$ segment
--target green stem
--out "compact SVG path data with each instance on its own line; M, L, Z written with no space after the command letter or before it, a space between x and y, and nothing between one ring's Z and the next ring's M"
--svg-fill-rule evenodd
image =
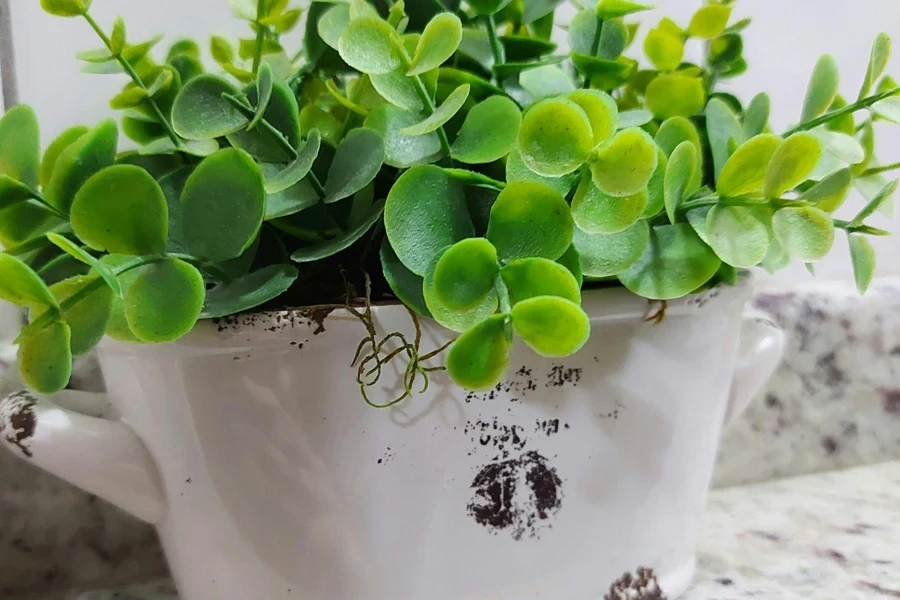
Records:
M682 212L698 208L717 205L724 206L749 207L760 207L769 206L777 209L789 207L794 207L813 206L813 203L804 200L776 199L766 201L752 200L746 200L738 198L721 198L717 196L709 196L684 202L678 209Z
M869 107L880 101L900 93L900 86L894 88L848 105L842 108L827 113L820 117L801 124L787 131L784 135L788 136L794 133L803 131L807 131L847 114L851 114Z
M496 65L503 64L506 62L505 51L503 46L499 38L496 28L496 23L493 15L487 15L485 18L486 25L492 53Z
M258 0L257 7L256 21L255 23L257 31L256 45L253 66L253 71L254 75L258 73L261 64L263 53L263 48L268 30L269 29L260 22L265 8L265 0Z
M257 128L267 133L279 146L286 154L290 160L294 160L298 157L298 152L280 132L264 118L257 124ZM252 118L253 113L253 109L241 99L231 94L222 94L222 97L240 111L248 118ZM320 199L324 199L326 194L324 188L315 173L310 171L307 177Z
M602 35L603 19L598 17L597 20L597 26L592 40L591 51L591 56L596 58L599 52ZM585 77L583 85L583 89L590 89L592 85L592 74Z
M497 274L495 281L495 289L497 293L499 302L499 309L501 314L508 314L512 311L509 291L501 275Z
M893 235L889 231L860 224L855 224L846 220L834 219L834 225L836 228L845 230L848 233L858 233L866 235L881 237L887 237Z
M889 165L871 168L866 170L862 173L861 177L871 176L900 169L900 162L896 162Z
M349 98L350 102L354 104L359 104L362 96L363 87L368 84L368 75L362 74L358 80L352 94ZM342 128L341 135L341 139L345 138L352 128L357 116L352 110L348 110L348 113L345 118Z
M148 94L147 101L158 120L176 147L182 147L183 143L181 139L175 131L155 100ZM129 61L119 53L115 57L116 59L133 81L135 85L146 92L149 92L149 89ZM100 38L108 49L112 52L112 45L110 39L90 14L86 12L82 15L88 23Z
M410 76L417 94L424 105L426 114L430 116L434 114L436 107L434 100L429 93L419 75ZM442 150L448 159L451 166L454 164L451 154L451 148L447 134L443 126L437 129L437 131ZM412 61L405 49L401 46L399 50L400 59L404 69L408 72L412 67Z

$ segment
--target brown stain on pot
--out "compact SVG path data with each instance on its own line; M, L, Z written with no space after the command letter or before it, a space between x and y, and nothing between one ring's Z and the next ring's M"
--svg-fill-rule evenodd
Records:
M636 574L626 573L613 583L608 594L604 596L604 600L667 600L667 596L662 591L658 583L657 578L653 570L645 567L638 567Z
M317 335L326 332L325 323L326 319L339 307L333 306L323 306L306 309L301 309L299 312L310 320L311 322L316 324L316 328L313 332L313 335Z
M33 409L37 402L35 398L26 392L19 392L8 397L0 403L0 436L9 443L15 446L28 458L34 457L28 443L35 434L37 420Z

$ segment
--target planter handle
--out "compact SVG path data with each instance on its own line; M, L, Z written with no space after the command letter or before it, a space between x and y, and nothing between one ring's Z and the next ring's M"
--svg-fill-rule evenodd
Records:
M726 418L726 425L730 424L740 417L751 401L774 374L780 363L784 352L786 340L784 331L762 313L752 310L745 313L740 337L737 361Z
M123 422L94 418L61 408L44 397L24 390L0 400L0 443L20 457L73 484L114 504L148 523L159 524L167 510L161 480L153 460L142 442L130 427ZM63 391L57 398L84 396L83 392Z

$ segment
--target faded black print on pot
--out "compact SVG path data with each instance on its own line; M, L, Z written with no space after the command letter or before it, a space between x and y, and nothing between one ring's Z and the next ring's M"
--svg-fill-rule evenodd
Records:
M474 492L472 501L468 505L468 513L475 521L495 534L508 533L516 540L527 538L538 538L541 531L551 526L550 519L560 511L563 497L562 482L555 468L550 466L547 459L535 451L529 451L518 458L489 464L482 468L473 481L471 487Z

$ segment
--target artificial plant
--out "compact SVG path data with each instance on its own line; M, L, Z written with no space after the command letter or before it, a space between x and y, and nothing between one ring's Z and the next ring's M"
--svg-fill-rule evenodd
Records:
M812 264L830 252L837 228L848 234L858 286L863 292L872 278L875 257L866 236L887 234L865 223L876 210L888 211L896 185L883 178L900 164L880 165L874 154L876 125L900 121L900 87L885 75L891 39L879 35L858 96L842 98L835 59L824 55L815 68L797 125L778 133L769 127L769 97L763 93L745 103L720 89L720 83L746 71L742 35L749 22L732 20L732 2L711 0L685 25L664 18L643 35L644 62L628 56L638 31L632 16L649 8L623 0L580 0L568 28L568 53L551 39L562 0L316 0L304 11L285 0L229 0L235 15L249 24L249 36L235 43L215 35L208 50L216 66L208 73L197 42L178 40L159 62L153 53L161 38L134 43L120 18L108 32L90 15L91 0L40 0L46 12L87 22L104 46L78 54L87 73L124 74L128 83L110 103L122 118L66 131L40 156L37 118L27 106L10 109L0 128L0 297L30 309L30 321L18 339L24 380L40 392L55 392L68 382L72 356L88 352L105 336L137 343L171 342L186 335L198 321L265 307L344 304L364 321L368 335L356 357L363 394L388 358L407 356L404 398L435 368L418 352L420 339L391 348L372 325L370 301L397 297L416 315L428 317L461 334L446 358L450 376L467 388L490 388L503 375L514 335L547 358L571 355L589 339L590 321L580 305L583 286L620 284L646 299L667 301L737 279L738 270L760 265L774 272L794 259ZM850 221L832 217L854 186L869 199L864 209ZM287 34L303 27L300 52L288 52ZM705 50L700 65L684 60L689 43ZM137 150L119 151L120 132L136 144Z

